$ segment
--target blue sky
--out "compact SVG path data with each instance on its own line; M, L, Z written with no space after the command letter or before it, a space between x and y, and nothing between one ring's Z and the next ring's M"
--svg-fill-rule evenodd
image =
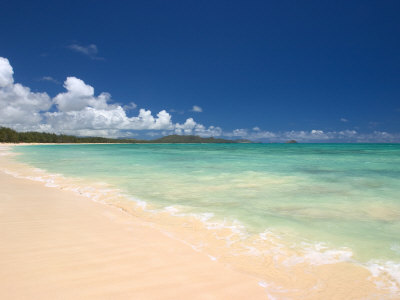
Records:
M1 37L0 54L8 63L3 62L3 76L8 78L12 66L13 78L4 83L0 95L0 124L22 130L39 130L82 135L131 136L146 138L174 133L208 135L269 141L282 141L293 138L305 141L400 141L400 1L13 1L3 0L0 12ZM15 91L17 82L34 93L47 93L40 105L28 105L23 109L17 105L36 101L29 93L22 97ZM98 96L103 92L111 94L105 100ZM65 88L67 77L74 78L69 81L70 90ZM88 86L95 88L93 94L88 90ZM76 103L76 107L68 105L64 103Z

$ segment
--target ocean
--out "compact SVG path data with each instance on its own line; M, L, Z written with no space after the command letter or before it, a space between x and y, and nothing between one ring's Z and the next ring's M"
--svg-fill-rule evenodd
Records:
M14 147L13 151L19 154L16 159L48 173L83 182L102 183L110 189L119 193L152 216L151 221L158 214L179 218L194 218L204 224L206 231L227 229L230 233L212 235L217 239L222 240L230 256L271 256L275 262L287 267L301 265L317 266L327 264L350 263L368 270L378 286L397 294L400 287L400 144L109 144L75 145L41 145ZM217 251L207 250L212 259L220 259Z

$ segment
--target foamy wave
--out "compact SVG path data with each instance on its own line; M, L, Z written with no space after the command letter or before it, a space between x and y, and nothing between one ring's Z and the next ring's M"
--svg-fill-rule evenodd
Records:
M389 261L384 262L378 261L371 261L366 264L367 267L371 273L374 280L378 287L379 288L388 290L393 293L396 293L400 291L400 263Z
M304 242L294 248L298 248L298 255L288 251L288 246L284 243L279 235L268 229L259 234L259 239L268 242L268 249L261 249L245 242L251 236L247 231L245 226L237 220L229 221L225 220L213 220L214 213L184 213L182 207L176 206L167 206L160 210L151 210L151 212L166 212L172 216L179 217L192 217L200 221L204 224L206 229L215 231L215 239L224 240L229 248L235 243L240 243L243 250L238 253L231 253L234 255L241 255L260 256L268 254L272 255L275 261L280 261L286 266L293 266L298 264L305 263L312 265L322 265L353 261L353 253L349 248L336 249L330 248L323 243L308 243ZM217 231L223 229L228 229L233 234L220 236Z
M244 240L248 237L248 234L245 227L242 223L237 220L229 221L225 219L223 220L214 220L215 214L210 212L202 213L185 213L183 208L179 206L175 205L176 206L167 206L160 210L148 210L153 213L162 212L166 212L170 215L176 217L190 217L200 221L204 226L205 229L212 231L214 231L214 237L219 240L224 240L229 248L233 243ZM218 236L218 230L222 230L224 229L228 229L231 233L230 235Z
M312 244L306 243L302 243L301 248L303 252L301 256L294 255L286 259L283 263L288 266L295 265L301 263L307 263L313 265L318 265L333 264L341 262L352 261L353 252L349 249L332 249L327 246L323 243L318 243Z
M127 196L128 199L136 203L138 207L139 207L143 210L146 210L148 205L147 202L137 198L131 196Z
M261 249L256 245L252 245L246 242L251 235L247 232L246 227L238 220L229 221L225 220L214 220L214 213L183 213L184 208L176 205L174 206L167 206L160 210L151 210L151 212L166 212L172 216L179 217L192 217L202 222L207 230L215 231L214 238L225 241L226 246L230 247L235 243L240 243L242 250L237 253L231 253L235 256L239 255L258 256L262 256L267 254L272 255L275 262L279 261L286 266L293 266L301 263L305 263L311 265L322 265L353 261L353 253L349 248L336 249L330 248L323 243L308 243L304 242L297 246L299 255L293 254L293 251L288 251L288 245L283 242L280 236L268 229L259 234L259 239L268 242L268 249ZM222 229L227 229L233 234L220 236L217 232Z
M83 186L72 182L68 182L66 178L59 174L49 174L45 171L39 168L35 168L29 171L37 174L33 175L24 175L21 173L7 169L2 169L3 172L16 178L23 179L27 179L33 181L44 183L45 187L58 188L65 190L74 192L82 196L89 198L94 201L99 202L105 202L100 200L100 198L116 193L116 189L104 188L89 186ZM107 184L102 184L105 186Z
M62 177L61 175L57 174L48 174L43 171L44 170L38 169L37 168L32 170L33 172L38 173L40 173L36 176L30 175L23 175L20 173L6 169L2 169L3 172L16 178L25 179L41 182L45 184L45 186L50 187L59 187L59 185L55 183L57 177Z

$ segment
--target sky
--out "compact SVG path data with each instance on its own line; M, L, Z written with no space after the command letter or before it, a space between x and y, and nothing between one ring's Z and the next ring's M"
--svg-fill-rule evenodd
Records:
M22 131L31 130L89 136L152 138L170 134L189 134L269 142L281 142L293 139L303 142L400 142L400 1L322 1L233 1L87 1L32 1L2 0L0 12L0 125Z

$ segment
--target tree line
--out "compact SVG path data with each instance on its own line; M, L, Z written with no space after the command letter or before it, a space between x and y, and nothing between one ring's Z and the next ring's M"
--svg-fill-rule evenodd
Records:
M98 137L79 137L68 135L38 132L18 132L12 129L4 127L0 127L0 142L3 143L246 143L251 141L237 140L238 141L210 137L206 138L192 135L171 135L152 140L124 139L117 139Z
M136 141L132 139L114 139L99 137L79 137L61 134L59 135L53 133L33 132L18 132L12 129L4 127L0 127L0 142L7 143L132 143Z

